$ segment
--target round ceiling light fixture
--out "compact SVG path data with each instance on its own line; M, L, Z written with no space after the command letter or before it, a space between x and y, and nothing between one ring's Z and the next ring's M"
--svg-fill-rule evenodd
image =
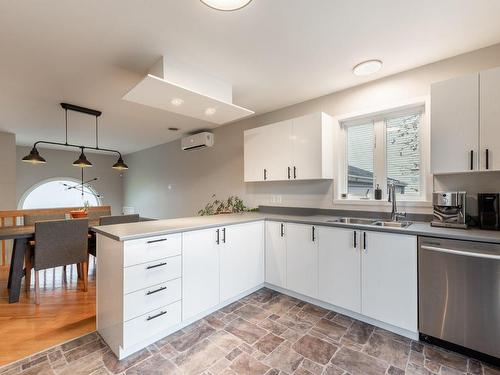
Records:
M377 72L381 69L383 64L381 60L374 59L372 60L368 60L360 63L353 67L353 74L357 76L364 76L376 73Z
M200 0L201 2L209 7L217 10L226 11L233 11L241 9L247 6L252 0Z
M184 100L179 98L174 98L171 100L171 104L175 106L179 106L183 104L184 102Z
M216 113L216 109L212 107L210 107L205 110L205 115L210 116L214 115Z

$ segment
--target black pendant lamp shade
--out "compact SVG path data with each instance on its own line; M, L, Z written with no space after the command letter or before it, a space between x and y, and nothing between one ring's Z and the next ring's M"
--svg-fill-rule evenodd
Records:
M22 158L23 163L24 162L28 162L34 164L42 164L46 163L46 160L41 156L36 148L37 147L33 147L29 154Z
M128 167L124 162L121 155L120 155L118 160L112 167L113 169L122 170L127 170L128 168Z
M34 143L34 146L28 155L22 158L22 162L29 162L33 164L41 164L46 163L45 158L41 157L36 147L39 144L53 145L81 149L81 152L78 159L73 162L73 166L79 167L81 168L92 167L92 163L88 161L84 153L84 149L94 150L104 152L118 154L119 157L117 161L112 167L113 169L122 170L128 169L128 166L123 161L121 153L116 150L99 147L98 138L99 140L98 127L98 118L103 113L100 111L67 103L60 103L62 108L65 110L65 143L59 142L40 140ZM95 147L68 143L68 118L67 111L73 111L82 113L96 117L95 118L95 133L96 143Z
M88 167L92 167L92 163L89 161L87 159L82 149L81 153L78 159L73 162L73 166L84 168Z

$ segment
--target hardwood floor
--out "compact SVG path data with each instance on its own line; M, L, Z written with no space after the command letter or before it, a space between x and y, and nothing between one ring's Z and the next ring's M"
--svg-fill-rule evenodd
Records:
M93 257L91 257L89 267L89 278L88 293L83 292L83 282L78 279L75 265L67 266L65 283L63 268L61 267L40 272L40 284L41 304L37 306L34 302L34 278L32 276L30 293L26 293L24 282L19 303L9 304L7 287L8 267L0 266L0 335L2 344L0 350L0 366L14 361L79 336L95 331L95 304L96 298L95 265Z

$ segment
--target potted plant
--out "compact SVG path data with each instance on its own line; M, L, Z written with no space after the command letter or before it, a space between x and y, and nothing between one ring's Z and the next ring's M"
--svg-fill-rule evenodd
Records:
M237 196L231 196L224 200L220 200L216 199L215 193L211 196L215 200L206 204L204 208L198 211L198 215L202 216L213 215L226 214L246 212L253 211L257 211L257 209L251 209L245 206L243 200Z

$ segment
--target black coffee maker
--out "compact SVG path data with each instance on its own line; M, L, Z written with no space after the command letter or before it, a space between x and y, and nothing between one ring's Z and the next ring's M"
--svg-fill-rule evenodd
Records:
M482 229L496 230L500 230L500 193L478 193L478 211L479 227Z

